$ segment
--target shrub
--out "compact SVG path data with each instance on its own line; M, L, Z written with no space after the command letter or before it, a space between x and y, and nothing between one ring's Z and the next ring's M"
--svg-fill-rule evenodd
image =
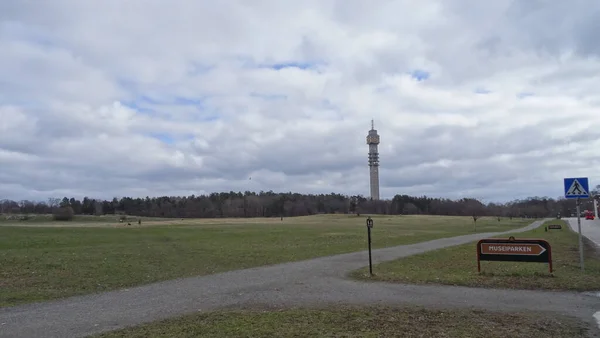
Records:
M74 216L74 212L71 206L65 206L65 207L61 207L54 210L53 213L53 220L56 221L69 221L73 220Z

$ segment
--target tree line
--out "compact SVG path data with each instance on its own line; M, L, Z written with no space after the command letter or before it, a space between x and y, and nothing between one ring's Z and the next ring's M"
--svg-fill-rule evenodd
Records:
M358 195L351 196L334 193L326 194L311 194L263 192L235 192L231 191L204 195L148 197L142 198L124 197L119 199L105 200L85 197L81 200L74 198L50 198L46 201L15 201L7 199L0 200L0 213L5 215L54 214L57 219L69 219L76 215L95 215L116 214L152 217L177 218L261 217L283 217L340 213L406 215L420 214L481 217L485 216L508 217L528 217L532 218L553 217L559 214L566 216L575 215L575 202L571 200L542 197L535 197L503 203L484 203L474 198L451 199L420 196L397 195L388 200L374 200ZM587 199L582 206L582 210L593 208L591 199Z

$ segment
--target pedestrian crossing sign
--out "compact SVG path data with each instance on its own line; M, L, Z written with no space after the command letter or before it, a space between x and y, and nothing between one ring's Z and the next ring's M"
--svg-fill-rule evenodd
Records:
M587 177L582 177L578 178L564 178L564 188L565 198L589 198L589 185Z

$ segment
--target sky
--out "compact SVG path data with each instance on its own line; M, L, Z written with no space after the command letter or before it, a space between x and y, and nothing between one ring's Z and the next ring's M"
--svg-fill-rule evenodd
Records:
M34 1L0 1L0 198L42 200L53 197L99 198L192 195L224 191L262 191L316 193L369 194L367 134L373 118L379 136L381 198L391 198L397 194L458 198L468 197L501 202L533 196L563 196L563 177L589 177L592 187L600 183L599 165L600 127L600 46L595 39L600 27L600 2L595 0L550 1L370 0L243 1L174 0Z

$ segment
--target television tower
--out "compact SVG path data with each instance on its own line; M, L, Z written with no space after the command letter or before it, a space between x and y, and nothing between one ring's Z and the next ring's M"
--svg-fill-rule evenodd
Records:
M370 171L370 194L372 200L379 200L379 173L378 169L379 165L379 160L378 145L380 142L380 138L377 132L374 128L374 122L372 119L371 124L371 129L368 133L366 141L369 146L368 160Z

